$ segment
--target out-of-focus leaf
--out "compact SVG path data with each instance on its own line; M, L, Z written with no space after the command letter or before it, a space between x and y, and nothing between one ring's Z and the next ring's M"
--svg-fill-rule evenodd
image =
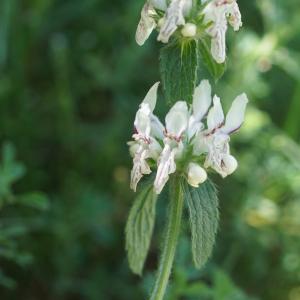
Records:
M16 282L12 279L8 277L3 273L1 269L0 270L0 286L2 286L6 288L11 289L15 288L16 284Z
M160 68L165 95L166 103L173 104L179 100L184 100L190 103L192 102L193 93L197 82L197 71L198 67L197 52L197 41L192 40L181 45L176 42L162 48L160 55Z
M218 199L216 190L214 186L210 181L207 181L196 188L191 187L187 182L183 182L184 194L189 210L191 231L192 235L192 250L194 262L197 268L201 268L207 261L211 254L213 248L218 227L219 216L218 207Z
M134 203L129 214L128 220L126 226L126 248L128 256L129 265L133 272L137 274L141 275L144 264L148 251L153 230L155 219L155 209L157 198L157 196L153 189L153 182L149 181L148 183L141 187L134 201Z
M47 210L49 207L49 201L46 195L42 193L38 192L34 192L32 193L25 194L23 195L18 197L18 203L24 205L32 207L36 209L43 210Z

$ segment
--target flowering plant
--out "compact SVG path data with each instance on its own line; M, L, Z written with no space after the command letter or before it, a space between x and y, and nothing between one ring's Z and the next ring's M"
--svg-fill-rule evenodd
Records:
M129 142L130 152L133 157L133 168L131 174L131 187L135 192L138 183L143 175L152 173L147 159L153 159L157 164L157 171L154 183L154 189L157 194L161 192L168 180L170 174L180 171L185 175L189 184L195 187L207 180L207 174L205 168L211 167L223 177L231 174L237 169L237 161L230 153L229 145L230 135L238 130L243 123L245 110L248 100L245 94L240 95L234 100L225 120L219 96L214 96L212 108L211 86L207 80L203 80L194 91L192 106L189 110L187 102L179 101L174 104L166 116L165 127L153 113L156 104L158 83L152 87L141 104L135 118L134 125L136 132L133 136L134 141ZM201 156L206 156L203 166L200 165ZM203 124L206 120L207 127Z
M207 176L210 168L220 174L223 178L233 173L238 168L238 161L231 155L229 143L231 135L242 126L248 99L244 93L235 98L226 116L224 114L220 98L216 95L212 96L212 89L209 80L201 78L199 70L204 64L215 81L219 79L225 71L226 49L225 36L229 23L236 32L241 26L241 15L236 0L215 0L198 3L191 0L171 0L169 4L166 0L148 0L143 7L136 34L136 42L142 46L155 28L159 31L157 40L168 45L162 48L160 58L161 79L165 99L170 108L166 115L164 125L154 113L160 82L156 82L150 89L140 105L135 117L132 141L128 142L130 153L133 158L133 167L131 173L131 187L137 194L126 225L126 246L130 268L137 274L141 274L149 247L154 225L155 209L157 198L169 181L169 207L166 233L156 282L151 295L151 300L163 299L171 271L181 224L183 204L187 204L189 210L192 238L192 249L195 266L201 269L211 254L217 230L219 214L216 189ZM149 177L147 183L139 184L144 175L148 175L154 171L155 175Z

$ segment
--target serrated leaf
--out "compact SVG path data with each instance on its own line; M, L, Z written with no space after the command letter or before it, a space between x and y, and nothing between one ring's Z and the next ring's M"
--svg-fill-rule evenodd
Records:
M206 263L212 252L218 227L219 216L218 207L218 199L216 190L213 184L208 180L199 186L199 188L193 188L186 182L183 183L184 189L184 196L189 210L192 239L192 250L194 263L197 268L201 268Z
M155 211L157 196L153 189L153 182L151 181L146 184L140 188L130 211L125 231L126 235L126 248L128 257L129 265L132 271L136 274L141 275L146 257L148 252L153 231L155 219Z
M166 46L161 50L160 57L160 69L162 78L162 82L166 100L168 104L173 104L179 100L183 100L191 103L195 86L197 82L197 70L198 66L197 45L197 41L192 40L183 44L175 43Z
M214 79L216 81L222 77L226 69L226 63L224 63L220 64L215 61L211 54L211 51L206 40L205 39L201 39L198 43L198 51L199 59L202 63L207 69L210 74Z

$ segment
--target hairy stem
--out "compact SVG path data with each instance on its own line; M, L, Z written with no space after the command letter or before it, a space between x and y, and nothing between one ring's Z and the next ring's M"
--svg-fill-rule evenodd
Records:
M158 272L156 282L150 298L150 300L162 300L165 294L171 271L175 255L178 238L180 231L182 215L183 203L183 193L181 185L179 176L173 176L170 181L170 188L169 199L170 203L168 221L166 235L163 245L162 255L160 260Z

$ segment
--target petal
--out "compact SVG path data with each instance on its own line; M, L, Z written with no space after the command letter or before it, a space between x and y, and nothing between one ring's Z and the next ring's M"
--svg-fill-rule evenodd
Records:
M144 174L150 174L151 170L146 160L149 156L148 150L143 148L143 146L139 146L141 147L137 150L133 159L133 167L131 173L131 180L130 187L135 191L136 191L137 185L139 181L140 181Z
M153 115L151 117L151 134L152 136L161 140L163 140L164 136L164 127L163 125L157 116Z
M208 80L202 80L200 84L195 88L193 98L193 114L195 122L201 121L203 118L207 113L212 102L211 91L211 86Z
M201 122L196 122L193 115L189 118L188 133L188 139L190 140L200 131L204 128L204 124Z
M227 26L224 28L219 28L217 29L215 34L212 38L211 43L211 53L216 62L220 64L225 62L226 58L226 34Z
M168 133L178 138L182 135L183 132L187 129L189 116L187 103L183 101L179 101L174 104L174 105L170 110L166 116L166 128Z
M149 104L152 113L154 110L156 105L157 97L157 93L158 87L160 83L161 82L156 82L150 89L145 97L143 101L143 103L145 103Z
M135 128L139 135L140 135L147 138L150 136L151 128L151 118L150 120L151 114L151 110L149 104L145 103L142 103L140 106L139 110L137 111L134 123Z
M223 170L226 174L227 176L232 174L237 168L238 167L238 163L236 159L231 155L227 155L223 157L222 162L222 166Z
M208 130L211 131L212 131L218 128L223 124L224 120L224 115L222 107L220 102L220 98L218 96L214 96L213 101L213 106L210 110L208 114L207 121Z
M236 1L234 1L229 5L228 6L227 13L229 16L228 20L231 26L233 27L234 31L238 31L242 25L241 17L241 13L240 12L239 7Z
M178 26L183 25L185 24L185 20L183 14L184 7L185 3L185 0L172 0L166 12L165 18L159 33L158 40L164 43L168 42L170 37L176 30Z
M226 169L224 166L223 158L229 155L230 151L229 147L229 143L230 137L227 135L221 133L216 133L207 137L206 142L208 153L204 164L205 168L211 167L212 168L223 177L225 177L228 175Z
M141 46L143 45L150 35L155 28L156 27L156 23L154 19L153 20L152 15L155 15L156 13L152 5L147 2L146 2L141 12L141 18L138 25L135 38L138 45Z
M193 154L198 156L204 153L206 153L208 152L207 139L204 134L203 132L199 132L196 136L193 142Z
M172 150L170 146L167 144L164 149L159 160L157 172L156 177L154 183L154 188L156 193L159 194L163 189L169 178L169 175L175 172L176 170L175 156L176 152L176 148Z
M225 125L222 129L225 133L229 134L234 132L238 130L241 126L244 121L245 113L246 108L248 101L247 95L244 93L240 95L234 100L228 113L227 113Z
M149 146L149 157L154 158L152 159L157 160L162 151L162 147L161 146L156 140L152 138L150 143Z
M154 8L164 11L168 10L167 9L167 0L150 0L150 2L153 6Z

